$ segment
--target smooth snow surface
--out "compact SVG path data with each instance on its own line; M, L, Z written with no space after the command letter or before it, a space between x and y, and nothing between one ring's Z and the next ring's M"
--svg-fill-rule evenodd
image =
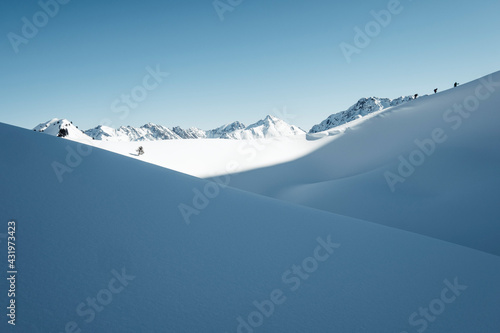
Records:
M95 141L91 142L94 146L109 150L130 157L135 158L194 176L203 178L230 173L236 171L245 171L286 162L302 157L327 144L328 140L320 141L306 141L305 134L292 137L280 137L267 139L247 140L202 139L192 140L175 140L148 142L113 142ZM134 150L143 145L145 154L138 157Z
M8 220L16 219L18 281L16 291L17 319L15 327L8 325L5 313L0 324L0 332L103 332L131 333L148 332L415 332L425 324L427 332L499 332L500 258L450 243L355 219L291 204L229 188L221 188L212 183L96 148L89 152L88 147L72 141L0 124L1 156L0 218L6 231ZM197 207L188 226L179 210L179 204ZM421 308L433 308L432 321L413 316ZM59 182L53 168L58 162L70 169ZM6 314L7 281L4 277L0 285L3 296L0 301ZM2 238L0 253L7 267L7 246ZM247 324L250 320L256 328L238 328L240 316ZM265 305L260 316L254 301ZM200 199L200 191L208 193L210 199ZM269 307L269 299L275 299L279 304ZM368 203L357 199L358 206L362 208ZM294 265L303 266L297 274ZM420 322L410 324L409 317ZM97 302L93 309L87 302Z
M322 133L312 134L332 141L308 155L287 163L231 176L231 186L287 201L366 220L418 233L500 255L500 71L489 76L438 94L419 98L399 106L374 113L355 121Z

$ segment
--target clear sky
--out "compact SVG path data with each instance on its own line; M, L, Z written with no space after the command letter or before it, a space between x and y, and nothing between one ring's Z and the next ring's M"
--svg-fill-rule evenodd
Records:
M147 0L71 1L60 5L57 14L53 4L55 0L45 0L53 17L42 13L40 4L33 0L2 0L0 4L0 97L1 122L29 128L55 117L68 119L83 129L94 127L105 119L114 127L125 125L139 126L150 121L167 126L211 128L237 120L250 124L270 114L283 115L284 111L295 116L286 120L308 130L331 114L346 109L362 97L374 96L394 98L403 95L432 93L433 88L447 89L456 81L464 83L500 69L500 2L496 0L465 1L461 0L401 0L398 7L386 0L365 1L299 0L243 0L221 0L219 13L211 0ZM355 46L355 26L363 30L367 25L372 28L369 45L362 45L348 63L340 47L343 42ZM369 24L375 19L369 12L378 11L397 7L386 26ZM148 75L148 69L158 68L170 74L158 84ZM126 102L120 99L133 91L137 99ZM34 23L39 26L36 36L29 26Z

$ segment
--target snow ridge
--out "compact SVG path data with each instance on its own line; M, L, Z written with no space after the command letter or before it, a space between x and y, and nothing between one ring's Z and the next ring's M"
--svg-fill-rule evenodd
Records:
M328 130L335 127L339 126L365 116L371 113L376 112L391 107L400 105L414 99L413 96L403 96L395 99L372 97L366 98L362 98L355 104L348 109L348 110L333 114L319 124L312 127L309 133L316 133Z

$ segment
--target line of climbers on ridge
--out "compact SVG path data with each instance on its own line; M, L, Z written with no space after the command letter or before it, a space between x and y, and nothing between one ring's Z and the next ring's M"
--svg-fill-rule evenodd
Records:
M459 84L460 83L456 82L454 84L454 88L456 88ZM413 99L417 99L419 95L417 94L416 93L413 97L415 98ZM435 95L438 91L438 88L435 88L434 91Z

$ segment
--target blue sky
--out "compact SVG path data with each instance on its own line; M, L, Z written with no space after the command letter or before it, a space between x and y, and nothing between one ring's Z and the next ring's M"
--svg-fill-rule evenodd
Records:
M28 128L55 117L70 119L81 128L88 129L106 120L113 127L124 125L139 126L151 121L167 126L197 127L208 129L236 120L249 124L269 114L282 115L286 112L295 116L286 120L307 130L333 113L344 110L362 97L373 96L394 98L402 95L431 93L434 88L447 89L456 81L464 83L500 69L499 19L500 5L499 1L400 0L399 14L391 14L391 22L372 37L369 45L359 49L348 64L339 45L343 42L354 46L355 26L364 29L374 18L369 12L387 10L390 1L336 1L246 0L224 13L222 22L211 0L92 1L71 1L59 7L59 11L44 24L40 4L32 0L21 1L5 0L0 3L0 56L1 122ZM12 33L23 38L23 16L32 24L36 19L40 27L36 35L13 47ZM157 67L170 74L158 84L147 78L150 90L141 89L149 70ZM121 100L123 94L130 95L134 88L139 101L132 107ZM41 0L46 4L56 0ZM220 0L228 6L228 0Z

